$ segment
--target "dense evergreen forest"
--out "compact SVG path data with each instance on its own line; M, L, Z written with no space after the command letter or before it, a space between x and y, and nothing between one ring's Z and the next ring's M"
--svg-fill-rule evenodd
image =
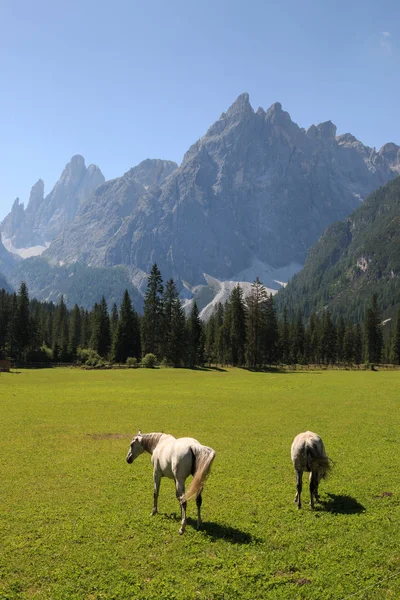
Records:
M126 290L120 306L108 307L104 298L89 311L76 305L69 311L62 296L58 304L30 300L26 284L22 283L17 294L0 289L0 358L7 358L19 363L79 363L99 367L109 363L152 366L157 363L172 366L232 365L256 369L283 364L358 365L362 363L373 364L385 363L400 364L400 310L389 324L382 324L376 296L372 296L361 323L354 323L340 318L334 322L329 311L312 314L306 323L300 313L289 315L285 307L277 316L273 296L269 295L257 277L247 298L239 285L235 287L225 305L219 304L207 323L200 321L198 306L193 303L190 313L186 316L173 279L164 283L156 263L149 277L142 316L135 311L129 294Z

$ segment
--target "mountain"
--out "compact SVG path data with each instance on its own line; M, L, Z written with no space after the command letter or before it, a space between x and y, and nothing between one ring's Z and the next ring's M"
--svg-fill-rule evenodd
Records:
M4 245L11 251L25 258L42 252L59 232L75 217L79 208L95 189L104 182L104 177L97 166L91 165L86 168L84 158L79 155L75 155L64 169L59 179L50 193L45 198L44 193L44 184L41 179L33 186L30 195L28 206L24 210L24 205L17 197L10 212L0 225L0 230Z
M363 204L344 221L332 224L309 253L303 270L290 281L284 290L280 291L276 298L279 307L287 306L289 310L296 312L300 310L306 317L312 312L327 309L352 319L361 320L372 295L377 294L379 306L385 316L392 315L396 306L400 306L400 176L370 195Z
M135 278L149 272L153 263L157 263L165 279L172 277L177 281L187 281L192 287L204 283L204 273L222 281L235 280L240 272L252 272L254 265L262 265L266 270L282 269L298 270L304 262L308 250L332 221L341 220L357 208L369 193L394 177L400 170L399 147L388 143L378 152L364 145L350 134L336 136L336 127L329 121L303 129L294 123L278 102L265 111L261 108L254 112L247 94L242 94L233 104L187 152L180 167L165 171L167 175L145 185L138 178L134 169L120 178L101 185L79 209L76 216L54 240L44 256L57 264L78 261L95 266L127 265Z
M147 217L151 220L153 215L154 227L158 223L154 220L159 212L156 205L161 192L160 187L177 168L177 164L171 161L153 160L148 159L131 169L121 177L107 182L97 188L85 204L81 206L75 218L60 234L53 242L50 249L44 255L53 263L70 264L77 261L92 266L101 267L121 264L132 266L124 247L125 229L131 222L133 215L140 213L144 209ZM114 242L114 238L122 241L119 249L121 256L113 261L106 256ZM148 199L154 199L154 206L148 205ZM149 227L149 220L145 223Z
M7 251L0 239L0 289L4 289L9 293L13 291L12 288L7 279L7 277L12 271L16 266L17 262L17 258Z

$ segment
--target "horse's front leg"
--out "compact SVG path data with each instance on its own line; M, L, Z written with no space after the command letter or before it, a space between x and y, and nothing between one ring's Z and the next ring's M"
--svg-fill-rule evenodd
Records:
M183 534L185 532L186 524L186 512L187 502L182 502L181 499L184 494L185 490L184 482L181 482L176 479L175 481L176 491L176 496L180 505L181 511L181 527L179 531L180 534Z
M151 516L154 516L158 511L158 500L159 490L160 486L161 476L157 469L154 469L154 495L153 493L154 502L152 511Z

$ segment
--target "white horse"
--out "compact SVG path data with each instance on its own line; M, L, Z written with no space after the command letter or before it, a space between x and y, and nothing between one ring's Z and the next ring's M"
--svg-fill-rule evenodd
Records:
M215 451L211 448L200 444L196 439L187 437L177 439L171 435L162 433L156 433L142 434L140 430L132 440L126 459L129 464L145 451L149 452L152 456L151 460L153 465L154 481L154 506L151 514L155 515L157 511L157 505L160 483L162 476L175 480L176 496L181 506L181 527L178 533L183 534L186 526L186 512L187 500L196 497L197 511L197 528L201 528L201 522L202 489L215 456ZM189 475L193 475L193 480L185 494L185 481Z
M318 487L321 479L326 477L331 469L330 460L325 451L324 445L320 437L316 434L309 431L297 435L294 440L291 447L291 457L296 473L297 492L294 500L297 504L299 509L301 508L301 501L302 481L303 471L310 472L310 505L314 509L314 498L319 503Z

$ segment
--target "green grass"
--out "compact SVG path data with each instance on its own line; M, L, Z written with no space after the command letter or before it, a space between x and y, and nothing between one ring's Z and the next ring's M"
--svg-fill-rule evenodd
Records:
M360 591L354 599L400 598L400 562L400 372L313 371L282 374L253 373L233 369L226 372L173 370L78 371L71 368L0 374L0 599L6 599L183 599L341 599ZM152 471L149 455L140 456L132 466L124 462L130 440L140 427L143 432L166 431L178 436L190 435L215 448L217 456L203 495L203 531L195 531L196 503L188 503L189 521L185 536L179 536L178 506L172 482L163 478L159 502L160 514L152 518ZM304 508L299 512L293 503L295 484L289 449L294 435L308 428L319 433L336 465L331 477L320 485L322 503L316 511L310 510L306 475L303 490Z

